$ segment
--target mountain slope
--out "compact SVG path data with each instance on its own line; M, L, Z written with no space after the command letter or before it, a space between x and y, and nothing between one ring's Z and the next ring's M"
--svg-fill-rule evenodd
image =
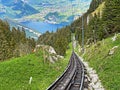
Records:
M44 18L47 17L50 13L54 13L52 14L56 13L54 12L58 13L58 16L54 15L54 16L57 20L56 22L52 16L51 14L49 17L52 17L53 22L59 23L64 22L71 22L75 19L73 18L69 20L69 18L75 16L73 17L77 17L87 10L91 1L91 0L84 1L78 0L72 0L74 1L68 0L61 0L63 1L59 0L55 1L51 0L1 0L0 5L1 3L6 11L4 14L0 14L0 17L3 18L3 16L7 16L14 19L15 18L23 18L20 20L32 20L47 21L45 20L49 21L49 19L48 18ZM75 13L72 13L73 12Z
M11 0L10 1L8 0L8 2L5 0L1 0L1 3L4 8L6 12L4 14L5 17L8 17L6 16L16 18L21 18L21 17L34 14L38 13L40 12L28 4L20 0L15 1ZM4 16L2 15L0 14L0 16Z
M72 0L74 1L68 0L58 0L53 2L52 0L42 0L34 1L33 3L33 0L29 0L31 1L28 1L28 3L34 5L32 6L41 12L38 14L32 15L31 17L31 15L27 17L25 17L22 19L32 20L32 19L47 21L45 20L50 21L48 20L50 19L54 22L58 23L65 22L71 22L75 19L74 18L68 19L71 17L77 17L87 10L91 1L91 0L84 1L78 0ZM53 13L54 14L58 13L57 17L56 15L54 15L50 14ZM50 18L49 18L45 18L49 15ZM38 17L39 16L41 17Z
M20 1L16 3L15 3L12 5L12 9L18 11L16 10L21 11L20 15L19 13L17 17L20 17L18 18L25 16L35 14L40 12L38 10L34 10L36 9L31 6L21 1Z
M40 52L39 52L25 56L17 58L13 58L8 61L2 62L0 62L0 90L8 90L9 87L9 90L46 90L49 86L50 85L58 78L65 69L68 63L68 61L70 57L71 53L71 49L69 49L67 53L67 55L64 59L64 60L57 61L56 63L52 64L46 61L46 63L44 63L43 55L44 51L40 50ZM30 77L32 77L32 81L30 85L29 83Z
M5 22L6 20L10 25L11 29L12 27L19 28L21 31L23 27L24 28L26 35L29 39L30 36L30 38L34 38L35 40L39 39L37 38L42 34L37 31L22 24L18 22L16 21L18 20L14 20L7 18L5 18Z
M115 0L112 1L108 0L92 0L91 5L90 3L90 7L86 13L78 19L74 21L71 25L72 28L74 28L74 31L76 35L76 39L78 40L80 45L81 45L82 37L81 38L82 33L82 29L81 28L83 24L84 24L84 33L85 39L84 37L85 44L89 44L93 42L96 43L98 41L104 39L102 38L106 38L115 33L116 33L120 32L120 27L119 23L120 19L120 8L118 4L120 3L119 1ZM84 19L83 21L84 23L82 23L82 18ZM112 9L112 13L111 11Z
M85 60L89 62L90 66L94 68L97 72L99 76L102 83L106 90L119 90L120 88L120 69L119 71L120 65L120 34L117 34L116 36L110 37L104 40L100 41L95 44L93 44L88 47L86 45L85 50L86 50L84 56L83 56ZM114 38L116 37L116 41L113 41L113 37ZM110 54L111 53L113 54Z

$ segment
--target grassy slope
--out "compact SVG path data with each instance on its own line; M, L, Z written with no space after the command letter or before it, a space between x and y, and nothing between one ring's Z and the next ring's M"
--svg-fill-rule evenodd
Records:
M45 90L60 74L61 76L61 74L64 70L67 65L69 58L71 54L70 55L71 51L70 49L67 51L67 55L64 60L58 61L57 63L53 64L47 64L43 63L42 51L41 53L40 51L40 53L36 55L37 54L33 54L18 58L12 59L9 61L1 62L0 65L0 90L9 90L7 89L12 90ZM30 86L28 83L31 76L32 76L33 80L32 78L32 83Z
M91 67L92 66L97 72L103 84L106 89L107 90L120 90L120 34L119 36L115 42L112 41L111 38L106 39L97 43L97 45L92 45L88 48L86 48L86 54L84 55L85 61L86 59L89 63ZM111 49L115 46L119 46L115 51L114 55L108 55L110 49Z

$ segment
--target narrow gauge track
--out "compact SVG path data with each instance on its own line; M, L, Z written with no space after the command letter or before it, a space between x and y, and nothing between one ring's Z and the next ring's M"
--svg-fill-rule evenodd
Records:
M84 88L84 84L85 74L84 70L85 72L85 68L83 64L80 60L78 56L73 52L70 59L68 66L64 72L58 79L59 80L57 80L46 90L83 90Z

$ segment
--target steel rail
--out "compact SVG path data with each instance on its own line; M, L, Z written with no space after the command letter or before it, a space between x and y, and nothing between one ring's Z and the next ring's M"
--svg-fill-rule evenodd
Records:
M83 90L84 86L84 77L85 75L84 70L84 66L82 62L76 54L75 52L72 52L72 54L68 65L66 69L62 75L51 85L49 86L47 90ZM76 89L71 89L76 86L78 88ZM74 87L75 82L78 82L77 85L75 85Z

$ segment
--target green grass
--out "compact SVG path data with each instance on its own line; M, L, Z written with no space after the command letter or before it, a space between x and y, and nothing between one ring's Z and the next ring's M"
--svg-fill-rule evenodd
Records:
M56 78L62 74L68 63L68 61L70 57L71 53L71 49L70 48L67 52L67 54L64 59L64 60L57 61L55 64L45 63L43 61L42 51L37 54L31 54L23 57L17 58L12 59L7 61L1 62L0 63L0 90L44 90L50 86L56 79ZM28 84L29 82L30 77L34 78L32 80L32 81L31 85Z
M99 76L101 81L102 81L102 83L106 90L120 90L120 35L119 36L116 41L113 42L111 39L111 37L102 41L96 43L98 44L94 45L94 44L92 45L88 48L86 48L86 52L84 56L84 59L88 61L91 67L93 67L97 72ZM116 52L112 55L110 55L108 54L110 49L111 49L115 46L119 46L115 51Z

